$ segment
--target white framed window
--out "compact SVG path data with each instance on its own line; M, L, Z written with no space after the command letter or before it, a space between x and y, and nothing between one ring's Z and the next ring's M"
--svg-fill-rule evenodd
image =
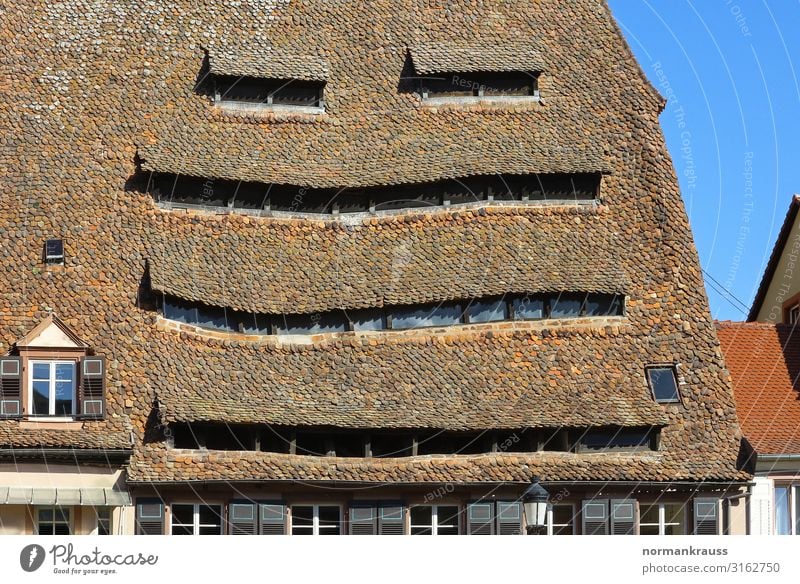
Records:
M576 511L574 504L553 504L548 507L546 519L547 523L547 535L573 535L575 532L574 528Z
M796 304L790 308L788 312L788 316L789 324L797 324L800 319L800 304Z
M460 531L460 509L458 505L416 505L410 507L411 535L459 535Z
M775 527L774 532L777 535L800 535L800 484L794 483L792 484L780 484L776 485L773 492L774 500L774 523Z
M29 363L29 392L28 409L30 416L71 417L75 414L76 388L76 361L60 361L50 360L46 361L32 360Z
M71 507L49 506L47 507L36 507L36 533L39 535L72 535L71 520Z
M340 535L342 531L342 510L340 505L309 504L307 505L292 505L291 510L291 535Z
M222 505L198 503L176 503L171 505L171 535L222 535Z
M686 535L686 508L684 504L680 503L653 503L653 504L640 504L640 521L639 523L640 535Z

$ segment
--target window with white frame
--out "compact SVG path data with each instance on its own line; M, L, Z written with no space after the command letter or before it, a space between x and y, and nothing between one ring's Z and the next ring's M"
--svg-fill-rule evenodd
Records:
M112 535L111 526L111 507L98 507L95 509L97 521L97 530L96 528L97 535Z
M553 504L548 508L547 515L547 535L574 535L574 529L575 509L573 504Z
M640 509L640 535L686 535L686 515L685 506L680 503L656 503L652 504L641 504Z
M796 304L789 309L788 314L788 318L789 324L797 324L800 319L800 304Z
M318 505L295 505L291 507L291 519L292 527L291 531L292 535L339 535L342 533L341 518L341 508L337 505Z
M458 505L420 505L410 507L411 535L458 535L459 531L460 511Z
M800 484L785 484L776 486L774 490L775 528L775 534L780 535L800 535Z
M39 507L36 514L37 524L37 535L72 535L71 524L71 511L69 507L64 507L54 506L52 507Z
M30 384L29 411L31 416L51 416L68 417L74 415L74 409L76 386L76 363L72 361L30 361Z
M222 505L211 505L199 503L187 503L185 504L172 504L171 509L171 535L222 535Z

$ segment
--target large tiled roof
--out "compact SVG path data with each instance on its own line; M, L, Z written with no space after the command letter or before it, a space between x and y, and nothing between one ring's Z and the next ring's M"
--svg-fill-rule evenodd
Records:
M598 463L612 458L537 457L538 468L508 458L505 476L491 462L449 476L481 480L520 477L533 469L548 478L637 476L639 481L693 477L738 480L739 426L709 312L691 233L657 119L663 103L639 69L604 3L594 0L339 1L251 0L233 5L205 0L173 0L170 4L66 0L55 3L10 3L0 15L8 49L0 55L0 229L4 234L0 283L0 351L5 351L54 309L87 344L108 358L109 421L86 423L85 436L133 429L137 444L131 463L137 477L280 477L333 476L333 470L304 471L294 458L270 458L269 468L234 463L211 466L189 457L176 468L159 442L142 446L157 397L169 419L331 424L431 424L480 428L568 419L575 422L665 423L661 451L629 473ZM235 337L208 338L159 326L146 273L148 262L156 289L187 298L253 310L316 311L331 306L363 306L555 287L626 292L626 315L617 330L549 328L393 333L276 346ZM338 187L400 184L493 173L606 172L595 210L557 207L444 211L370 220L362 225L270 217L225 217L160 210L142 187L136 164L147 170L302 186ZM542 44L541 101L429 107L407 88L415 71L408 48L443 44L486 47L486 62L498 62L519 39ZM228 52L249 69L258 65L261 47L268 54L309 55L327 64L324 115L231 115L216 107L211 96L196 87L208 52L211 66ZM643 377L646 363L680 363L682 405L654 405ZM68 447L84 438L66 431L40 436L14 421L2 421L0 443L27 444L38 439ZM65 238L65 267L42 266L41 250L46 237ZM385 460L390 475L423 480L446 473L407 471L409 461ZM445 458L435 468L467 463ZM365 465L364 478L379 476Z
M239 216L222 216L192 223L167 212L156 214L148 255L152 288L186 299L253 312L284 314L431 302L517 292L580 291L624 294L630 286L620 260L624 245L616 233L599 229L604 211L575 207L571 208L505 209L445 212L368 220L366 225L349 226L342 223L318 224L308 220L282 220L266 226L262 220Z
M727 366L732 376L738 416L745 436L759 454L775 455L784 454L800 455L800 388L797 383L800 376L800 331L789 325L777 324L720 322L717 327Z

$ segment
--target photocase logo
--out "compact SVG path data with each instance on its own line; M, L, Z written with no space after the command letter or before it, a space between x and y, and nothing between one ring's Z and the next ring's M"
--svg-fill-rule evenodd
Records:
M41 545L35 544L30 544L23 548L20 554L20 564L23 570L27 572L33 572L39 569L42 565L45 559L46 554L44 549Z

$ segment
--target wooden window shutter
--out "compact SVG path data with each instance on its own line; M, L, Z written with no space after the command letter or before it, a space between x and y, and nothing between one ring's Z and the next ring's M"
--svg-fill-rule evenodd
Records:
M405 519L404 506L401 504L383 504L379 510L379 529L378 533L381 535L403 535L405 531Z
M491 502L474 502L467 504L467 531L468 535L494 535L494 527L495 523L494 510L494 504Z
M229 524L228 533L232 535L256 535L258 532L258 511L255 503L241 502L233 502L229 504L228 515L228 522Z
M352 503L349 510L349 517L350 521L349 532L352 535L378 535L377 522L377 506L365 503Z
M22 378L21 361L21 357L2 357L0 360L0 417L5 418L17 418L22 416L21 382Z
M80 382L78 390L78 417L85 419L101 419L105 417L105 376L106 370L104 357L83 357L80 362Z
M286 516L286 505L282 502L267 502L259 504L259 530L261 535L281 535L285 534Z
M719 526L719 500L715 498L696 498L694 501L694 535L717 535L720 533Z
M136 535L163 535L165 530L165 522L164 505L162 501L157 499L141 499L137 501L136 510Z
M637 503L636 499L624 499L620 500L611 500L611 535L634 535L636 531Z
M500 535L518 535L522 534L522 507L520 502L505 502L497 501L497 533Z
M609 522L608 512L609 504L608 500L602 499L596 499L592 500L586 500L582 502L582 535L607 535L609 532L608 526Z

